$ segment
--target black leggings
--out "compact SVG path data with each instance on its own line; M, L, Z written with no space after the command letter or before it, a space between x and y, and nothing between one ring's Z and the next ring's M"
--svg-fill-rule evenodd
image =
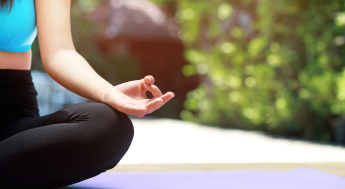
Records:
M131 143L134 132L132 123L128 116L102 103L85 103L72 105L64 108L52 114L41 117L38 114L36 96L36 92L31 81L30 71L0 70L0 188L54 188L66 186L89 178L97 175L116 166L127 151Z

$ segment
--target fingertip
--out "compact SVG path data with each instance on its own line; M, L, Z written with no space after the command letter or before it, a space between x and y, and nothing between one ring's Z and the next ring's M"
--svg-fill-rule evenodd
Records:
M155 80L153 76L151 75L149 75L151 85L152 84L154 84Z
M149 76L145 76L144 79L144 83L148 84L149 85L153 85L155 81L154 77L151 75L147 75Z
M150 82L150 78L147 76L145 76L144 79L144 84L150 85L148 84L152 83Z
M172 92L167 92L167 95L168 93L171 97L171 98L175 96L176 95Z

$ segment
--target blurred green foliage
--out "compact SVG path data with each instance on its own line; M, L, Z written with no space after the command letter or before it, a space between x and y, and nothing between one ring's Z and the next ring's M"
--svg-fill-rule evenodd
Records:
M188 93L188 98L184 103L185 110L181 112L181 118L188 121L227 127L266 131L270 133L303 138L308 140L331 141L334 133L334 128L331 124L331 119L345 114L345 5L344 0L199 0L151 0L169 6L173 5L177 7L176 18L181 28L179 35L186 45L185 57L191 63L183 68L182 72L187 76L199 74L203 81L198 88Z

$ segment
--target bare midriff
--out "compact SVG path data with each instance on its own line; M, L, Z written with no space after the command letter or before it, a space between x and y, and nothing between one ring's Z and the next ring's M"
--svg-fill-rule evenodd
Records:
M32 53L30 49L29 51L21 53L11 52L0 51L0 69L4 69L23 70L30 70L31 68L31 63Z

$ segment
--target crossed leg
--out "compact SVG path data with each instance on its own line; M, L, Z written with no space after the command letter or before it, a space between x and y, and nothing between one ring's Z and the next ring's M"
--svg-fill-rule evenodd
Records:
M132 123L128 116L104 104L98 103L83 103L69 106L47 116L34 118L28 118L6 129L0 131L3 136L7 136L5 140L0 138L0 188L58 188L78 182L97 175L116 166L127 151L133 138L134 132Z

